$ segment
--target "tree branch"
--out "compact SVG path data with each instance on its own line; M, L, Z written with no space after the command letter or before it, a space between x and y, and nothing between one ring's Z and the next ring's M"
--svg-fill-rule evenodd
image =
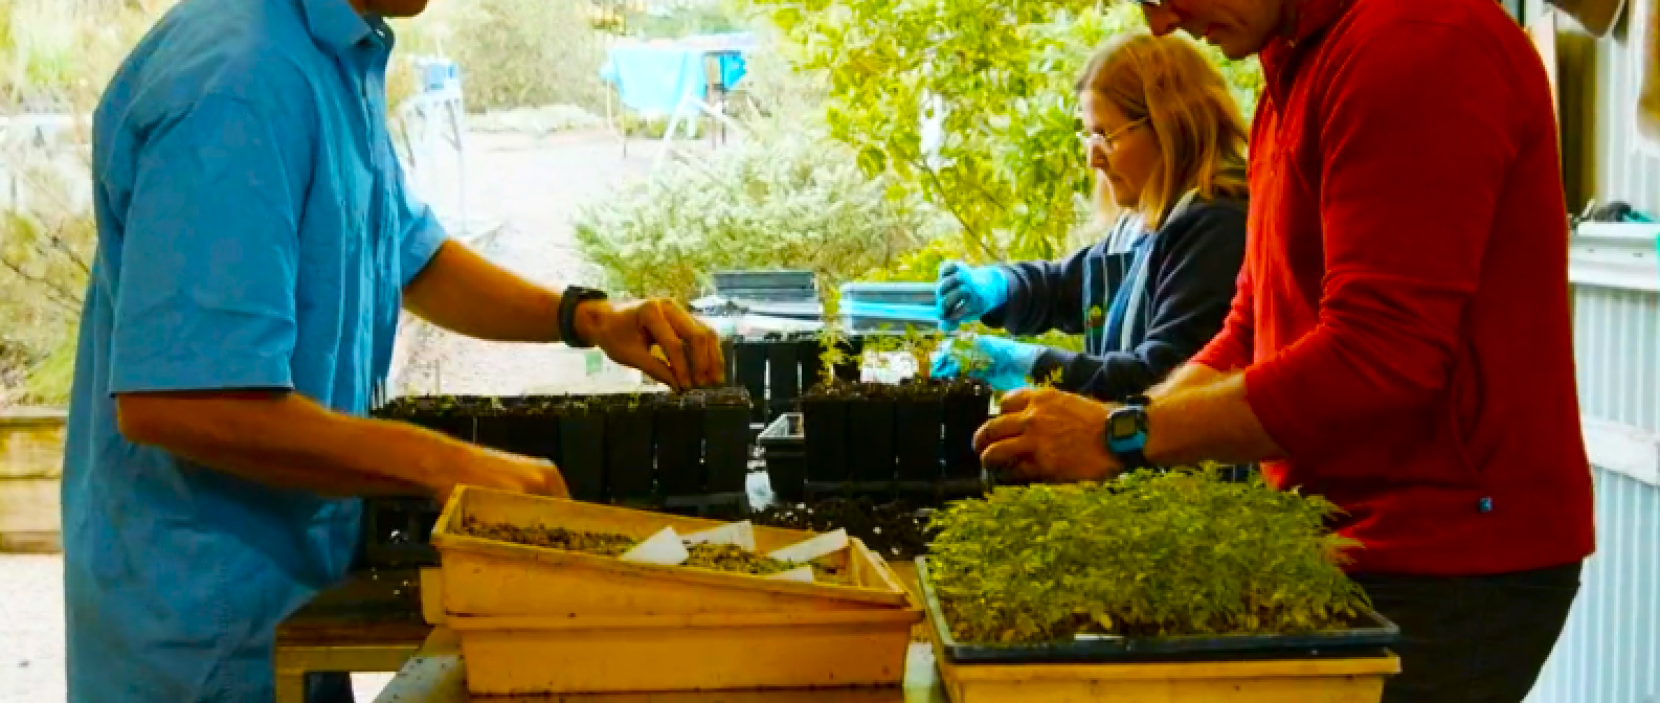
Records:
M21 280L41 287L47 295L48 300L63 306L70 313L79 314L83 301L82 296L66 291L57 285L43 277L34 275L23 269L20 265L4 256L0 256L0 267L3 267Z

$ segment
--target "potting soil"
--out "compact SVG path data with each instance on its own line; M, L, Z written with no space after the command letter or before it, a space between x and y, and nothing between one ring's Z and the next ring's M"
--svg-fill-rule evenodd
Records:
M565 528L540 526L528 527L498 523L489 523L470 518L463 520L463 534L493 540L615 557L623 555L642 541L625 535L570 530ZM698 544L687 547L690 556L684 565L708 569L764 576L789 571L799 565L749 552L735 545ZM821 559L811 563L815 580L822 583L845 584L851 583L850 573L840 565Z
M887 560L905 560L926 553L928 545L926 512L903 501L878 504L868 499L829 498L812 502L770 507L750 517L754 524L815 532L827 532L837 529L845 529L850 537L856 537Z

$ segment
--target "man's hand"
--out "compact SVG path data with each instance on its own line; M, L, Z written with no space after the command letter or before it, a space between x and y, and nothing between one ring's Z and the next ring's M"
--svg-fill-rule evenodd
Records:
M474 447L477 451L470 460L457 467L455 472L446 475L435 485L431 486L439 501L445 503L455 486L462 484L558 498L569 499L568 489L557 467L549 461L502 452L482 447Z
M725 382L725 366L718 336L674 302L666 299L650 299L615 306L605 301L583 302L576 310L576 331L583 339L601 349L614 361L637 369L678 391L719 385ZM667 362L651 353L654 346L659 347Z
M1104 480L1115 476L1125 468L1105 447L1105 428L1110 406L1080 396L1051 389L1022 390L1005 397L1001 405L1002 414L984 425L975 435L975 446L985 466L1003 469L1016 478L1056 483Z

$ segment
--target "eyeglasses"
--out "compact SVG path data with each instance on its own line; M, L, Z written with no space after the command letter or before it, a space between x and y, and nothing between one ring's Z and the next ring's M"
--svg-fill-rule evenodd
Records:
M1109 133L1078 132L1078 136L1086 151L1098 147L1109 153L1116 149L1116 141L1122 136L1131 130L1144 124L1147 120L1143 118L1128 123Z

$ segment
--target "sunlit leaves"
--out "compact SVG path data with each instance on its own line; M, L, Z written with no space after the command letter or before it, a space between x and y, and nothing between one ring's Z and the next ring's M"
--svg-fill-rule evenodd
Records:
M1071 0L748 0L784 30L799 69L828 72L832 88L824 109L834 137L861 152L861 165L877 163L865 150L881 150L885 164L908 189L951 211L961 229L961 241L950 248L972 260L1050 257L1063 252L1069 235L1088 217L1090 180L1077 140L1072 86L1093 47L1109 36L1143 26L1132 4ZM921 148L922 110L932 97L941 98L949 110L942 116L946 137L934 160ZM1251 97L1261 84L1255 62L1227 62L1212 53L1242 97Z

